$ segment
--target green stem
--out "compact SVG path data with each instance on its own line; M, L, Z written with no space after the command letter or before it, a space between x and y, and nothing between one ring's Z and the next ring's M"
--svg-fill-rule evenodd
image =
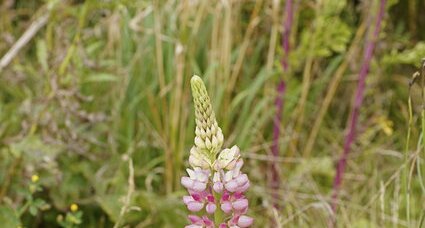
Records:
M410 88L409 86L408 110L409 112L408 129L406 142L405 151L405 160L404 158L405 165L403 177L403 192L405 193L406 201L406 210L407 224L410 224L410 188L408 180L409 173L408 171L409 165L408 167L409 153L409 146L411 135L411 131L413 119L412 103L411 99Z
M215 203L217 207L214 213L214 222L216 227L217 227L223 222L223 218L224 216L223 212L220 207L220 200L222 195L213 191L214 199L215 199Z
M19 219L28 208L32 202L32 200L27 200L27 201L22 207L19 211L18 214Z
M424 137L425 131L425 74L425 61L423 58L421 65L421 90L422 100L421 119L421 133L422 137L421 139L422 147L422 151L424 155L425 153L425 135ZM423 193L425 194L425 187L423 182L421 162L421 157L419 153L417 160L416 158L417 164L417 169L419 180L420 185Z
M420 185L423 193L425 194L425 186L423 182L422 170L421 163L421 156L419 155L418 159L416 159L417 165L417 169L419 180ZM422 146L422 151L425 155L425 138L424 133L425 135L425 111L423 107L421 113L422 121L422 128L421 137L422 135L421 141L422 143L421 148Z

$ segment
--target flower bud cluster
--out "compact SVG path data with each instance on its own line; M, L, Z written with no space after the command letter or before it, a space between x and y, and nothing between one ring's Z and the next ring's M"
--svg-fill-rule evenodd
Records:
M195 153L198 155L192 155L203 160L210 165L214 162L216 156L220 151L223 144L224 137L221 129L218 125L215 116L206 88L201 78L195 75L191 80L191 85L193 96L194 103L195 107L195 120L196 124L194 144L195 144L194 148L191 151L191 155Z

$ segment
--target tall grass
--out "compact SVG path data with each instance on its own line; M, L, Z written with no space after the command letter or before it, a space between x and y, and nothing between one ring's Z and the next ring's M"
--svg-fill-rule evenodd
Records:
M280 61L285 52L280 41L285 1L72 1L35 1L8 0L0 3L0 59L36 21L50 11L46 22L2 69L0 79L0 221L37 227L57 226L57 217L69 213L69 205L76 203L82 213L82 227L136 226L141 227L181 227L186 224L185 209L180 199L185 193L179 184L192 143L194 125L189 80L193 74L201 75L205 81L226 139L225 148L236 143L241 149L246 163L244 167L253 185L248 194L251 214L259 224L269 227L272 220L286 227L326 227L331 210L332 181L335 176L335 165L343 144L345 124L349 114L351 97L357 82L355 76L359 71L364 34L377 1L362 1L357 5L349 1L293 1L293 23L290 37L291 51L288 61L291 74L286 77L285 104L279 139L280 156L270 157L273 140L274 99L278 96L275 88L284 73ZM423 194L416 163L423 166L423 153L407 150L404 158L409 111L406 101L408 96L407 79L424 53L420 41L423 37L424 16L411 9L413 3L419 10L425 3L410 0L388 3L387 14L366 82L365 94L356 141L352 144L338 206L337 221L343 227L403 227L420 224L423 213ZM35 216L25 209L20 217L16 215L28 201L28 188L32 174L38 174L41 190L30 197L46 201L50 207L35 207ZM410 142L417 142L421 151L420 128L415 91L418 86L412 86L412 118ZM266 177L271 161L279 167L279 202L274 199ZM404 167L408 167L409 196L405 194L403 177ZM278 210L273 210L272 204L284 205Z

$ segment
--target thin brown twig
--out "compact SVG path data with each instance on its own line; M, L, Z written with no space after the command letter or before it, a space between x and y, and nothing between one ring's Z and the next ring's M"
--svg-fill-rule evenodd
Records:
M50 13L46 13L48 14L44 14L35 20L23 34L14 44L5 55L1 58L0 63L0 74L4 68L12 61L23 47L35 36L40 29L46 25L50 16Z
M114 228L118 228L125 214L129 209L130 208L131 198L135 190L134 177L134 170L133 161L131 157L129 157L129 172L128 185L128 189L127 194L124 200L124 204L121 209L120 214L118 218L116 224L115 222Z

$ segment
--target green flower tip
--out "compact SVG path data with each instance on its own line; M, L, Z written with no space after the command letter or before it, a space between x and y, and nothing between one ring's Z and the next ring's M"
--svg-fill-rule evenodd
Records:
M196 83L198 85L202 85L204 84L202 79L197 75L193 75L191 79L191 84L193 87Z
M206 158L202 159L211 165L212 165L216 159L217 155L220 151L223 144L223 136L221 128L218 125L216 121L215 114L213 110L212 105L205 86L202 80L198 75L194 75L191 80L191 84L192 92L195 108L195 117L196 127L195 132L196 136L194 141L195 143L195 150L190 152L200 158Z

